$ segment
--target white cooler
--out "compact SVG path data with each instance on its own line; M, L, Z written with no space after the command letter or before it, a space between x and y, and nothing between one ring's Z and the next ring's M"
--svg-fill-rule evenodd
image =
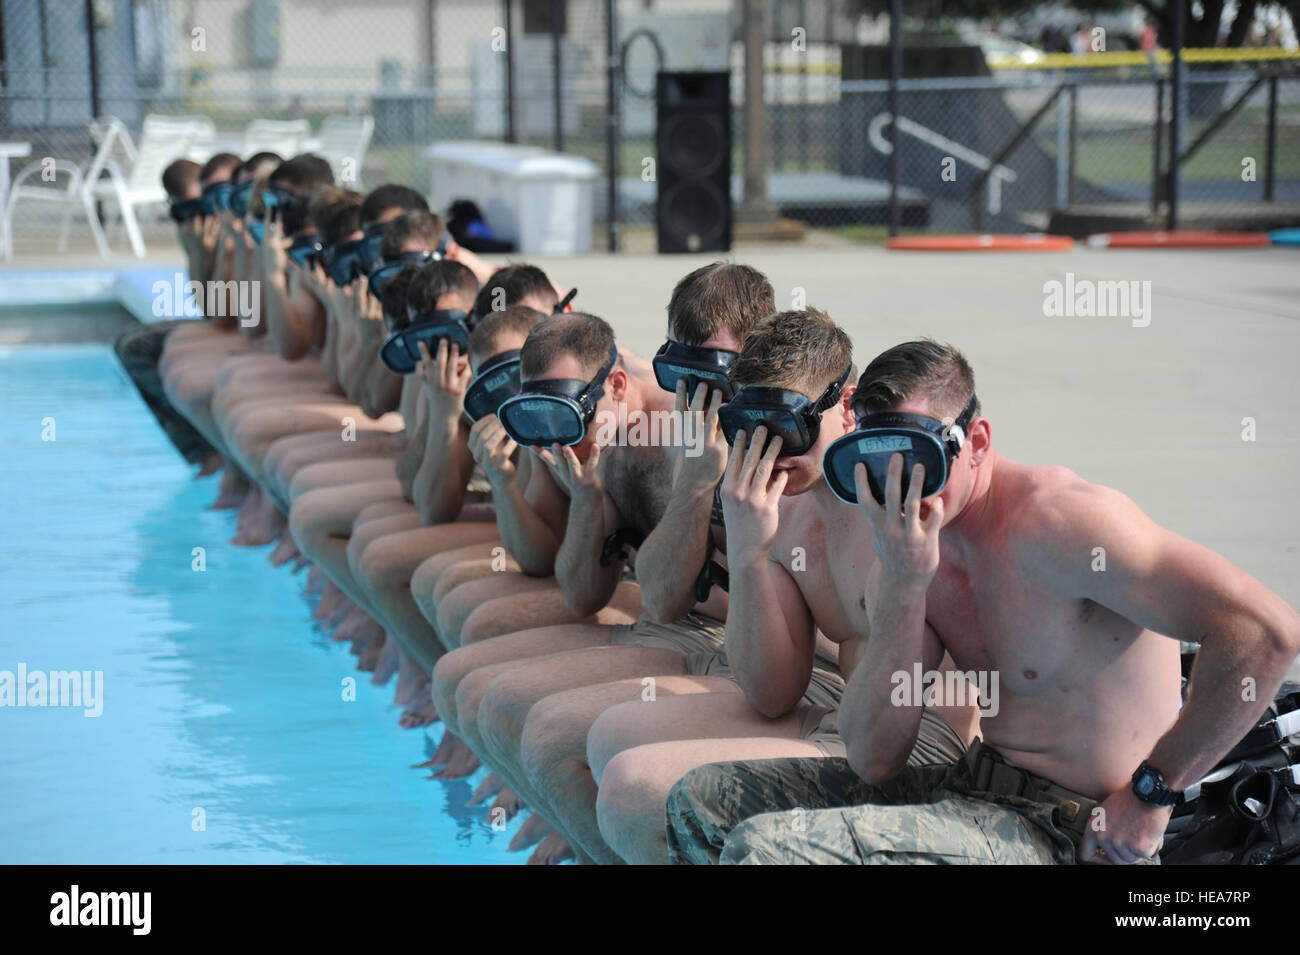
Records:
M432 208L443 213L455 199L471 199L479 206L489 227L499 238L513 240L521 252L528 255L566 255L590 252L593 217L594 184L601 174L597 166L585 158L560 154L535 147L497 142L458 141L435 144L426 150L430 171L430 199Z

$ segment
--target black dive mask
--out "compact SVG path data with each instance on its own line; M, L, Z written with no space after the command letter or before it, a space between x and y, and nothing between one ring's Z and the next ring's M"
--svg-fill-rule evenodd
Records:
M169 215L172 220L178 223L183 223L204 214L201 197L187 200L170 200L169 205Z
M705 348L668 340L658 351L652 361L657 382L662 389L674 393L680 380L685 379L687 400L692 399L698 386L702 382L722 392L724 401L730 400L734 394L734 389L728 376L738 357L738 353L728 350Z
M381 299L385 283L406 266L423 266L429 262L441 260L445 256L446 235L434 251L423 250L401 253L397 258L383 260L369 270L367 277L371 295L377 299Z
M468 387L463 398L463 407L466 414L475 421L490 414L495 414L504 401L519 394L522 386L520 372L520 349L514 349L496 355L486 361Z
M214 215L220 211L230 209L230 198L235 189L234 184L227 180L210 184L202 189L200 200L203 215Z
M421 341L425 343L431 356L436 354L439 339L446 339L467 355L469 350L469 333L466 314L459 310L437 310L431 313L411 314L410 323L392 331L380 347L380 359L390 371L400 375L411 374L422 357L418 346Z
M743 429L749 440L759 425L767 426L767 442L779 434L783 442L778 457L795 457L806 453L816 442L819 436L821 415L840 401L851 367L850 363L815 402L797 391L760 385L745 385L738 390L734 397L719 409L719 423L729 444L734 444L737 433Z
M590 382L567 379L545 379L523 382L519 394L505 400L498 408L497 414L508 434L521 446L575 445L582 441L595 414L596 404L604 392L603 385L618 359L617 347L611 345L610 358Z
M874 499L883 506L889 463L895 453L902 454L904 460L901 478L901 498L906 498L914 465L921 464L924 468L923 499L939 493L946 484L951 464L964 445L977 403L977 397L973 393L963 411L951 425L925 415L897 412L870 413L855 401L854 408L857 419L857 429L833 443L827 450L823 460L823 471L830 488L839 499L847 503L858 502L854 474L858 462L866 464L868 484Z

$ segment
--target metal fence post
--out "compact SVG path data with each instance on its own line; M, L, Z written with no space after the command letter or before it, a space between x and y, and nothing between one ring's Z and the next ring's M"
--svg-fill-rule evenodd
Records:
M505 108L505 142L517 143L517 132L515 122L515 86L513 46L512 13L513 0L503 0L504 12L504 25L506 45Z
M619 249L619 217L617 188L619 168L618 153L620 129L620 54L616 19L617 11L616 0L606 0L607 88L607 119L606 142L607 184L607 246L609 252L616 253Z
M1069 108L1069 135L1068 162L1067 193L1068 204L1073 205L1076 201L1077 157L1078 141L1078 88L1077 84L1071 84L1069 88L1070 103Z
M1068 103L1060 98L1057 102L1056 141L1056 165L1055 203L1058 208L1063 208L1068 204L1069 164L1069 110Z
M1277 117L1278 78L1275 74L1268 78L1268 96L1263 200L1268 201L1274 201Z
M1163 197L1164 187L1162 170L1163 164L1165 81L1158 77L1155 82L1156 101L1153 134L1153 169L1151 207L1153 215L1157 213Z
M888 107L890 115L890 135L891 147L889 163L890 186L889 199L889 235L896 236L900 228L901 212L899 198L901 159L900 155L901 141L899 134L899 83L901 75L902 41L902 0L891 0L890 15L890 60L888 98Z
M1168 208L1168 229L1172 230L1178 228L1178 216L1180 173L1180 158L1182 151L1182 113L1185 103L1185 91L1183 71L1182 50L1184 41L1185 15L1184 3L1178 0L1173 3L1173 21L1174 25L1172 59L1170 143L1170 168L1167 188Z
M562 113L563 94L562 89L562 23L565 0L551 0L552 63L553 77L553 95L554 127L553 134L554 148L555 152L563 152L564 144Z

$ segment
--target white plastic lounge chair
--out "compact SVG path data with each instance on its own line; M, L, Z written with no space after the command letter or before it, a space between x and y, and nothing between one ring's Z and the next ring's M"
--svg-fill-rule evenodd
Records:
M364 157L372 137L374 122L372 116L332 115L324 118L317 138L305 146L330 162L336 181L356 189L361 188L361 171Z
M285 121L261 119L254 119L245 126L242 156L246 158L258 152L265 151L274 152L287 159L303 151L303 145L311 133L309 122L305 119Z

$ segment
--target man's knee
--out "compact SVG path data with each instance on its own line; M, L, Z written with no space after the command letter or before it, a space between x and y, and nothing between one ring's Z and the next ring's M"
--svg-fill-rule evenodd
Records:
M465 675L458 683L455 694L455 703L461 735L476 739L480 738L478 723L481 702L489 684L496 677L496 672L486 672L481 668Z
M587 755L596 779L602 779L606 768L613 758L626 747L628 732L643 724L645 703L631 700L605 708L591 725L587 738Z
M525 776L536 781L549 779L558 766L563 764L567 769L587 768L586 751L586 738L592 715L584 708L575 706L570 693L560 693L547 696L538 701L527 711L520 737L520 759Z
M523 734L524 727L529 711L535 702L535 694L531 692L523 675L507 672L494 677L485 688L478 706L477 721L479 733L487 750L495 755L517 751Z

